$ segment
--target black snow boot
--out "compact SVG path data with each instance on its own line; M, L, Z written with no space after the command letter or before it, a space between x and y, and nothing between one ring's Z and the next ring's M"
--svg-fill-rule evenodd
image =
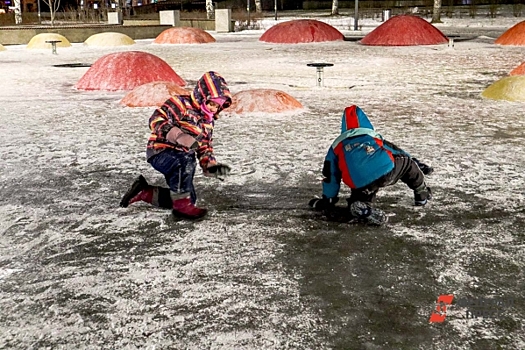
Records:
M379 209L374 208L367 203L359 201L351 202L349 200L349 210L351 215L358 221L369 225L378 226L384 225L388 221L388 217L386 216L385 212Z
M126 193L125 193L120 202L120 206L124 208L128 207L132 203L143 199L140 198L135 198L142 192L146 190L151 187L148 183L146 179L140 174L139 177L135 180Z
M416 163L424 175L427 176L433 173L434 171L433 167L421 162L417 159L416 158L412 158Z
M415 190L414 189L414 194L415 206L423 206L427 204L428 200L432 200L432 193L430 188L424 184Z

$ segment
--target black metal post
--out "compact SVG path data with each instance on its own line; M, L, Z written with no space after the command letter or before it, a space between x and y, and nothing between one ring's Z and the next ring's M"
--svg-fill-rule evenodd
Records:
M247 23L249 27L250 24L250 0L247 0L247 7L248 17L248 21Z
M357 31L358 29L358 16L359 18L358 9L358 0L355 0L355 10L354 27L354 31Z

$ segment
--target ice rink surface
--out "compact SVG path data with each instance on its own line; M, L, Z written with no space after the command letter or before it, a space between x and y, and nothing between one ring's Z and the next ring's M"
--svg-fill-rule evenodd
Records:
M447 20L437 27L446 34L461 35L453 46L370 47L351 41L287 45L258 42L264 29L219 34L210 32L218 42L198 45L154 45L151 40L138 40L135 45L112 48L93 48L77 43L52 55L50 50L28 50L24 45L8 46L0 54L0 155L0 349L521 349L525 348L524 305L524 145L525 109L523 103L482 99L481 92L525 61L525 48L494 45L493 40L521 18ZM138 174L161 186L165 180L144 161L151 108L129 108L118 104L127 92L79 91L73 88L88 67L64 68L55 64L92 63L106 54L128 50L145 51L164 59L192 88L201 74L212 69L225 77L233 93L249 89L279 89L296 98L306 108L295 113L271 114L222 115L214 130L216 157L243 174L222 181L206 178L198 171L195 181L200 204L211 210L207 219L197 222L177 221L166 211L139 204L119 209L120 197ZM377 206L390 214L389 225L379 228L328 222L307 208L308 199L321 194L321 166L327 149L339 132L342 110L353 103L361 107L384 137L436 168L427 181L434 194L434 202L423 208L413 206L413 193L401 183L380 191ZM497 305L494 317L465 318L471 307L455 301L499 299L506 303ZM443 323L428 323L439 295L453 294L455 299ZM324 71L324 87L317 87L315 69L306 65L315 61L335 64ZM355 36L348 24L334 23L346 36ZM495 309L483 304L477 310ZM340 197L350 194L345 187Z

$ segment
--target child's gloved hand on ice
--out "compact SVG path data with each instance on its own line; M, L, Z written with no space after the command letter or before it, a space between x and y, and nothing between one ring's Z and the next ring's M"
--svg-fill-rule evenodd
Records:
M209 177L213 177L220 178L220 177L229 175L231 171L231 169L228 165L220 164L216 164L206 168L206 170L204 174Z

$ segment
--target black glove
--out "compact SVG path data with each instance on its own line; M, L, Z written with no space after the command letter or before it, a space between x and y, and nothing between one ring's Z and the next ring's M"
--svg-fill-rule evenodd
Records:
M208 176L215 177L219 177L228 175L230 173L231 169L229 166L221 164L218 164L207 167L205 174Z
M333 208L338 201L339 199L338 197L330 198L326 197L324 194L322 198L314 198L309 201L309 206L315 210L318 211L324 211L326 212Z
M432 167L422 162L415 158L412 158L416 163L422 172L425 176L432 174L434 170Z

